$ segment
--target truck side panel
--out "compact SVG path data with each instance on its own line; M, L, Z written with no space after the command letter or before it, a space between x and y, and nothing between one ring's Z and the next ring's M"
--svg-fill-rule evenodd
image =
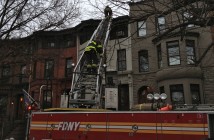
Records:
M207 138L208 134L207 123L207 114L201 113L162 113L164 114L160 114L160 116L158 120L158 127L160 131L158 131L158 134L159 140L166 140L170 139L177 140L201 140Z
M155 113L127 113L123 114L119 113L111 113L113 114L108 114L108 121L107 119L108 125L108 139L111 140L121 139L126 140L143 140L141 139L149 140L147 139L151 140L156 139L156 120L157 114Z
M126 140L143 140L141 139L150 140L200 140L204 139L208 137L207 114L201 113L192 113L170 112L133 112L128 112L46 112L40 113L38 112L32 115L32 119L30 127L30 140L43 140L41 139L55 140L117 140L121 139Z
M57 140L72 140L93 139L104 139L106 136L106 114L104 113L67 113L63 112L65 113L55 113L43 114L45 113L40 114L36 114L32 115L32 119L30 129L30 140L35 140L50 139Z
M31 118L30 128L29 135L31 140L33 138L31 137L36 137L38 139L46 138L47 136L45 135L49 134L47 132L48 128L46 124L48 123L48 120L49 114L38 114L34 115L34 113Z

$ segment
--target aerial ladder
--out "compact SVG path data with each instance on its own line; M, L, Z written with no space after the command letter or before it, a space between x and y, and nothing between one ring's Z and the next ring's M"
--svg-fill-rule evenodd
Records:
M93 74L87 72L87 66L86 68L87 62L86 57L84 53L85 52L83 52L78 61L73 71L73 75L72 79L71 88L69 95L69 108L82 108L80 107L89 108L100 108L101 104L102 83L104 74L105 72L105 61L104 63L105 58L103 57L98 56L98 60L99 60L98 64L97 73ZM100 40L103 47L103 54L107 53L105 51L108 44L108 41L110 32L110 28L112 21L112 17L108 16L101 21L88 42L86 48L92 40L96 40L98 39Z

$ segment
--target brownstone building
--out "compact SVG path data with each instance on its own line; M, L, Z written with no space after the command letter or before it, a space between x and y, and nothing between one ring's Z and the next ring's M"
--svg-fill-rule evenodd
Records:
M135 2L130 4L130 18L136 21L131 24L132 44L133 86L133 96L134 104L139 103L146 103L147 101L146 97L148 93L166 93L168 97L167 102L171 104L204 104L202 103L210 104L214 102L214 81L213 77L214 72L213 37L210 26L199 25L196 18L196 22L192 22L191 14L187 8L191 5L192 6L199 9L201 4L208 5L204 3L197 4L193 2L188 3L180 3L177 1L162 0L163 3L168 3L167 6L161 3L153 3L150 1L145 1ZM174 28L177 26L181 26L185 28ZM157 8L156 12L152 11Z
M75 65L77 57L77 52L76 37L75 33L73 29L69 29L62 31L55 31L37 32L33 34L33 39L34 55L33 62L31 65L32 74L30 78L30 93L35 100L38 101L42 108L59 107L60 101L60 95L64 94L68 94L71 81L72 77L72 72L74 64Z

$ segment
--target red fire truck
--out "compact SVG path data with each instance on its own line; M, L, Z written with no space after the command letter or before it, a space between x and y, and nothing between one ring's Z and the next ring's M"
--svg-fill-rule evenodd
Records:
M214 138L214 111L109 111L89 109L86 110L81 109L77 110L64 111L32 112L29 133L29 140L116 140L120 139L127 140L195 140L205 140L209 139Z

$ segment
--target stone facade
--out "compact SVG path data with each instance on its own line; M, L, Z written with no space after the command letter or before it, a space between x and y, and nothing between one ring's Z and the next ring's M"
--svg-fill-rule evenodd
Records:
M212 40L212 35L210 27L190 26L186 26L184 34L178 29L161 36L171 28L179 24L178 19L181 19L182 15L176 15L173 11L159 15L149 14L144 11L153 10L148 5L153 3L148 1L143 2L130 3L130 18L136 21L131 24L132 44L132 54L133 76L133 99L135 104L148 102L145 96L149 93L166 93L168 97L166 102L170 104L185 104L212 103L214 99L213 96L213 68L214 60ZM161 11L167 11L167 7L157 4L156 8ZM162 28L161 32L156 32L160 30L160 25L157 27L159 18L161 18L162 22L161 28ZM189 49L191 49L191 56L190 55ZM189 59L192 56L193 60Z

